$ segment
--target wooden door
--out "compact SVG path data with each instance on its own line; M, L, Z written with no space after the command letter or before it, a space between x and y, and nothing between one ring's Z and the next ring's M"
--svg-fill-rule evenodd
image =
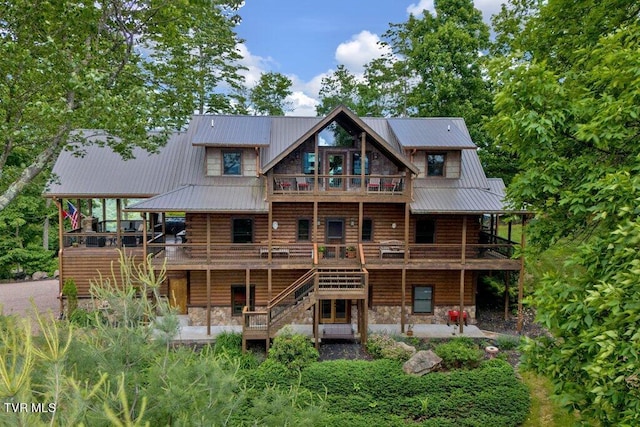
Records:
M320 322L324 324L333 323L350 323L350 300L340 299L334 299L330 300L320 300Z
M326 237L325 241L327 245L326 246L325 258L344 258L345 228L345 218L331 218L326 220Z
M170 302L171 306L177 308L179 314L187 314L187 278L169 278L169 288Z

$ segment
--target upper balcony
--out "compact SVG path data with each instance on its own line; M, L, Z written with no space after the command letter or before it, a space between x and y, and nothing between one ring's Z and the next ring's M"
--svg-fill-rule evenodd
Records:
M294 197L298 199L302 196L329 197L339 195L358 196L370 198L392 198L396 200L401 197L409 194L405 177L401 174L391 175L366 175L363 180L362 175L320 175L282 174L274 174L270 188L271 195L278 197Z

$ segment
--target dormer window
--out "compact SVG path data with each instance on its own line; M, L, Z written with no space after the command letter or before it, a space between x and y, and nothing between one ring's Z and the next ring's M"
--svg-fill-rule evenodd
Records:
M223 175L242 175L242 151L223 151Z
M445 175L446 153L427 153L427 176L432 177L444 177Z

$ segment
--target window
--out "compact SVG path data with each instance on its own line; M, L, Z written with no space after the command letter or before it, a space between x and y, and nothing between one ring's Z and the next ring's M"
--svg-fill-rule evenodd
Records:
M433 286L415 286L413 289L413 313L424 313L428 314L433 313Z
M353 153L352 158L352 175L361 175L361 153ZM370 175L370 170L369 166L370 164L369 160L370 156L370 152L365 153L365 172L364 170L365 175Z
M373 229L372 231L373 226L373 222L372 219L363 219L362 230L361 241L365 242L369 242L373 240L372 237Z
M239 218L237 219L233 219L232 230L232 235L233 243L253 243L253 220L246 218Z
M302 172L305 174L313 174L315 173L316 161L316 157L314 152L307 152L303 153L303 168Z
M427 154L427 176L438 176L445 177L445 172L446 154L442 153L433 153L431 154Z
M241 175L242 171L241 162L242 156L240 151L224 151L223 154L223 175Z
M308 219L298 219L297 226L297 241L310 241L310 225L311 221Z
M238 316L242 315L243 308L247 305L246 290L246 285L231 285L231 298L232 316ZM250 285L250 293L249 310L255 310L255 285Z
M430 244L435 243L435 220L431 219L417 219L416 224L415 243L422 244Z

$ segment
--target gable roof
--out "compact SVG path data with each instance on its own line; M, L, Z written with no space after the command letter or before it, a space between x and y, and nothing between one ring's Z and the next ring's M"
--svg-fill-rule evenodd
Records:
M364 131L387 156L396 162L404 166L415 174L419 172L418 168L409 161L403 153L391 145L360 118L343 105L339 105L323 118L322 118L292 143L282 151L271 157L263 167L263 172L267 172L312 136L322 130L334 121L338 122L343 127L356 127L359 131Z

